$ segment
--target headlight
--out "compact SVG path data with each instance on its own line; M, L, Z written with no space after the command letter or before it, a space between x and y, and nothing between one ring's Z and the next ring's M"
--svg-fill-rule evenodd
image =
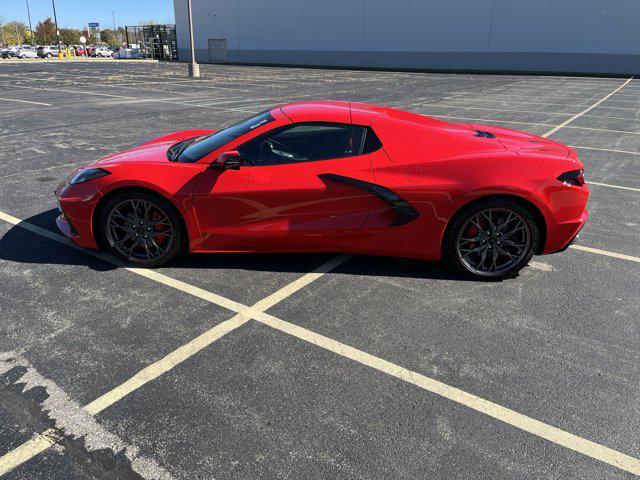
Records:
M110 174L110 172L106 170L99 168L90 168L88 169L82 170L73 176L69 182L69 184L73 185L85 182L91 180L99 178Z

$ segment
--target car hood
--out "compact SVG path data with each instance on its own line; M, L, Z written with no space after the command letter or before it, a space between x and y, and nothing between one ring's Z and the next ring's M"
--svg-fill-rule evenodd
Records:
M115 153L102 158L91 164L96 165L104 166L116 164L134 162L138 163L157 162L168 162L166 152L171 146L181 141L196 137L212 133L216 130L184 130L163 136L149 141L130 149Z

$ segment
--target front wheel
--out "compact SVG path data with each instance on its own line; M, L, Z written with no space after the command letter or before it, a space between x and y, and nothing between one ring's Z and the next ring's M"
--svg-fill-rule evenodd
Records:
M105 205L100 216L100 231L105 244L110 251L122 259L147 267L157 267L173 259L180 250L182 235L181 223L177 214L168 201L154 195L143 193L124 193L113 198Z
M456 218L449 232L446 248L448 256L454 263L457 269L471 277L484 280L500 280L513 277L529 262L537 248L539 237L538 228L530 212L516 202L505 200L490 200L476 205Z
M46 56L46 57L50 59L50 57L51 59L53 55L51 53L47 53Z

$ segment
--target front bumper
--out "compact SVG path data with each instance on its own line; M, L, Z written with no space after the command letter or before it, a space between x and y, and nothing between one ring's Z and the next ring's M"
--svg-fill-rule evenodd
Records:
M60 214L56 220L56 224L61 232L75 243L83 247L88 248L97 249L98 246L93 233L92 221L93 213L101 195L97 188L89 182L75 185L68 185L64 183L57 187L55 193Z

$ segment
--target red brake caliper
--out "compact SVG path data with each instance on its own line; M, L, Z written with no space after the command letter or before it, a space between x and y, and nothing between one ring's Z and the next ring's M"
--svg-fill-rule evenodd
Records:
M154 238L158 244L159 245L163 245L161 244L165 243L167 237L162 235L155 235ZM153 213L151 218L153 222L159 222L162 218L162 217L157 211ZM158 232L159 232L163 231L166 227L161 224L154 226L154 230Z

